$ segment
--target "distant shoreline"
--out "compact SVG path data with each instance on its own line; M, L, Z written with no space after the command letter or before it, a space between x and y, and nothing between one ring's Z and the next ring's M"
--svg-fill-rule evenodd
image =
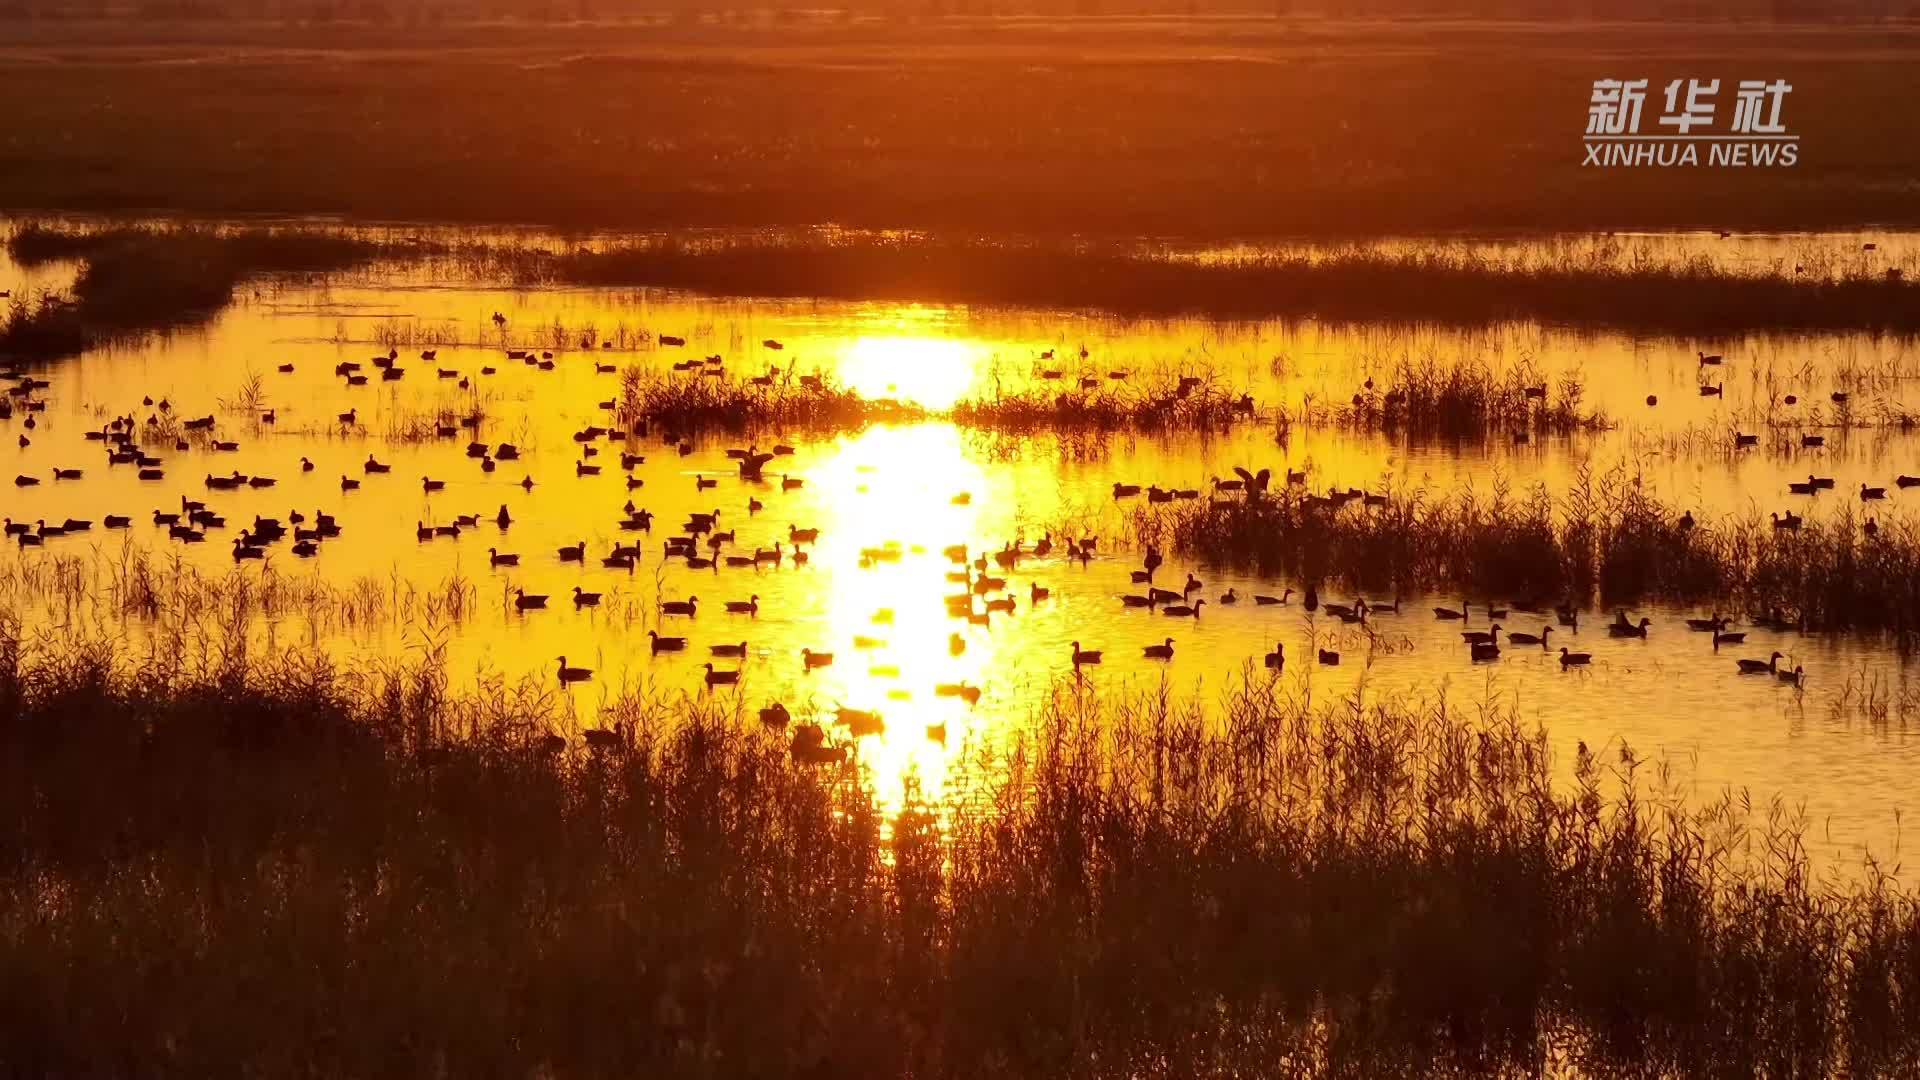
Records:
M266 213L597 229L799 226L830 220L854 227L1043 235L1315 238L1692 228L1777 231L1920 226L1920 118L1897 104L1920 97L1920 31L1913 26L1601 23L1512 23L1137 18L1109 20L919 20L701 25L472 26L166 22L117 27L39 20L0 54L0 76L31 91L8 101L0 204L25 210L131 213L156 206L223 216ZM1594 79L1694 77L1785 79L1798 87L1782 114L1801 151L1792 168L1583 168L1582 139Z

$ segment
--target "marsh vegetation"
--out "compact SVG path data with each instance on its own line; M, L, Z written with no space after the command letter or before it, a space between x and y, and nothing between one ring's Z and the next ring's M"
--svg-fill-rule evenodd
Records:
M1688 806L1625 746L1555 765L1540 735L1499 709L1314 698L1306 685L1248 677L1218 711L1178 697L1096 696L1063 684L1026 733L994 751L1002 768L945 803L880 808L864 780L859 739L842 765L795 764L789 731L698 703L614 696L583 716L545 688L500 686L461 697L429 666L350 672L299 654L199 670L119 665L107 641L37 648L10 635L0 642L0 884L9 896L0 1025L13 1063L42 1072L89 1072L138 1060L166 1072L542 1070L564 1076L631 1068L724 1075L825 1071L880 1075L1130 1075L1176 1058L1207 1072L1537 1070L1554 1061L1587 1073L1898 1071L1920 1055L1911 1009L1920 919L1910 899L1875 878L1839 890L1814 878L1789 814L1730 801Z

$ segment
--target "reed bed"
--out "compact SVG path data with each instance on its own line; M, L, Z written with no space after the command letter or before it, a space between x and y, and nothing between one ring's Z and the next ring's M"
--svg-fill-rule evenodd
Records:
M1489 487L1439 494L1423 489L1385 492L1387 505L1369 507L1356 497L1335 508L1297 487L1258 498L1184 502L1136 509L1133 524L1142 539L1217 564L1373 592L1397 590L1548 603L1624 605L1652 599L1705 604L1762 615L1771 612L1806 629L1886 631L1908 646L1920 639L1920 526L1908 518L1883 517L1870 537L1852 503L1830 517L1808 518L1798 530L1778 529L1758 510L1685 524L1688 511L1649 496L1618 471L1599 478L1583 470L1565 496L1555 498L1542 486L1517 494L1498 480Z
M1131 387L1103 379L1097 391L1055 381L1012 391L998 387L988 393L961 400L945 413L946 418L962 426L1015 433L1143 430L1158 431L1182 429L1215 430L1255 417L1257 405L1252 398L1226 392L1212 379L1193 375L1194 383L1184 385L1171 375Z
M1296 684L1246 677L1217 708L1162 696L1104 698L1061 684L1043 712L943 801L880 805L861 763L794 765L786 734L696 703L612 691L585 715L547 684L494 685L456 697L432 664L352 669L296 654L203 670L186 663L122 664L109 640L42 647L0 633L0 1034L13 1067L34 1073L217 1072L942 1076L1363 1075L1569 1070L1587 1075L1885 1073L1920 1063L1920 914L1910 897L1872 872L1849 886L1815 876L1791 816L1729 800L1690 807L1626 748L1554 766L1542 736L1501 709L1315 700ZM581 726L617 732L613 748L586 750Z
M912 421L927 418L928 411L914 404L891 399L870 399L838 384L830 375L818 375L814 383L805 383L792 369L761 386L728 374L709 376L698 372L665 372L629 367L622 372L622 393L618 415L628 422L643 422L663 432L679 435L711 430L740 432L761 429L827 430L854 428L877 422Z
M55 616L46 623L124 628L133 619L144 641L173 642L212 636L247 641L255 629L296 625L305 637L325 639L348 633L380 633L412 627L457 627L477 613L478 592L472 581L457 573L434 583L414 582L396 571L387 576L364 575L349 581L331 582L314 573L288 572L282 559L272 556L257 568L208 571L189 565L177 553L151 551L131 541L77 552L0 558L0 610L27 620L34 612Z
M1479 438L1493 433L1561 435L1603 429L1611 423L1605 415L1584 405L1582 380L1569 374L1551 385L1528 368L1496 367L1467 358L1444 360L1430 356L1398 362L1389 375L1362 386L1345 401L1316 402L1310 398L1294 409L1282 409L1276 416L1276 427L1283 430L1296 423L1306 427L1329 426L1369 432L1377 431L1422 437Z

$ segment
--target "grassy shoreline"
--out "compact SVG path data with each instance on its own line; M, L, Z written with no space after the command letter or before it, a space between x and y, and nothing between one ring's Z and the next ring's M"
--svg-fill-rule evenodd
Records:
M1777 274L1736 274L1709 267L1645 267L1626 271L1568 263L1519 270L1443 247L1396 256L1358 249L1319 258L1281 254L1212 264L1092 246L923 240L849 243L650 243L563 254L481 244L446 246L314 228L109 227L76 230L25 223L9 239L9 252L22 264L74 258L83 263L69 297L15 297L0 330L0 356L36 361L69 356L104 342L189 324L223 307L241 283L280 276L338 273L384 263L399 270L426 263L480 282L677 288L718 295L919 301L1108 311L1133 315L1197 314L1219 318L1310 317L1333 321L1482 325L1515 320L1682 335L1777 330L1920 332L1920 283L1854 269L1819 282ZM1029 419L1047 410L1026 402Z
M691 704L612 697L588 717L544 686L453 698L431 668L349 672L312 658L123 666L107 641L27 645L9 635L0 658L0 1037L14 1066L33 1072L233 1072L981 1076L1538 1071L1550 1055L1590 1074L1892 1071L1920 1062L1920 917L1911 898L1871 873L1856 887L1817 885L1789 821L1754 821L1729 800L1696 808L1621 781L1643 767L1630 755L1573 761L1571 784L1556 784L1542 738L1502 712L1399 703L1324 702L1254 679L1211 712L1190 701L1081 697L1065 685L994 779L961 787L945 805L878 806L857 765L793 765L786 733ZM579 727L619 730L616 749L587 750Z

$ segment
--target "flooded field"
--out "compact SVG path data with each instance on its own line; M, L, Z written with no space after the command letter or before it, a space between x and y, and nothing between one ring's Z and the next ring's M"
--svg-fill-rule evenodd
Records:
M1080 312L708 297L626 289L492 288L396 269L338 280L253 287L203 328L23 371L48 385L17 396L4 427L16 475L0 513L32 534L0 552L0 602L28 637L115 633L133 653L211 656L239 623L253 648L314 647L370 664L398 655L439 655L458 684L534 682L568 694L582 730L598 727L597 704L626 689L737 702L744 722L778 702L799 719L851 708L883 716L886 730L854 737L879 790L897 796L909 777L936 796L971 748L1016 733L1051 694L1152 690L1211 696L1242 680L1278 679L1286 695L1514 704L1569 762L1580 743L1667 759L1680 785L1708 798L1733 788L1804 814L1823 866L1848 873L1868 854L1892 867L1914 768L1920 685L1894 637L1767 628L1756 613L1646 603L1624 613L1646 636L1609 634L1615 610L1564 598L1369 590L1362 598L1319 580L1258 576L1168 549L1149 582L1135 580L1164 516L1204 500L1246 500L1241 468L1280 489L1431 500L1473 493L1495 507L1594 489L1635 490L1694 516L1702 530L1785 515L1893 533L1920 525L1897 478L1920 471L1915 343L1880 335L1757 335L1708 341L1576 332L1523 322L1472 330L1271 321L1127 320ZM902 405L900 418L844 430L671 430L637 423L630 394L659 380L756 384L772 389L811 381ZM1699 236L1551 241L1603 261L1712 259L1765 272L1845 273L1865 259L1901 268L1917 257L1912 237L1846 235L1728 239ZM956 406L1013 396L1102 395L1123 403L1180 392L1248 402L1251 412L1206 431L1009 431L955 423ZM1577 423L1496 423L1470 437L1417 436L1353 418L1425 370L1535 388ZM1460 636L1494 625L1547 638L1477 662ZM72 272L0 263L0 290L60 289ZM161 474L147 480L101 436L123 417ZM183 543L155 514L191 514L190 499L225 519ZM1735 661L1777 654L1803 681L1739 674ZM1746 640L1721 644L1686 623L1718 615ZM1487 259L1540 259L1543 245L1486 243ZM292 544L325 513L339 528L298 555ZM260 518L279 522L289 536L256 546ZM1181 594L1177 601L1129 606L1153 587ZM743 474L741 453L770 455L756 480ZM1230 259L1258 249L1212 248L1193 256ZM1327 604L1372 607L1349 622ZM667 543L693 534L693 560ZM1358 495L1339 514L1373 513ZM1591 664L1562 665L1563 646Z

